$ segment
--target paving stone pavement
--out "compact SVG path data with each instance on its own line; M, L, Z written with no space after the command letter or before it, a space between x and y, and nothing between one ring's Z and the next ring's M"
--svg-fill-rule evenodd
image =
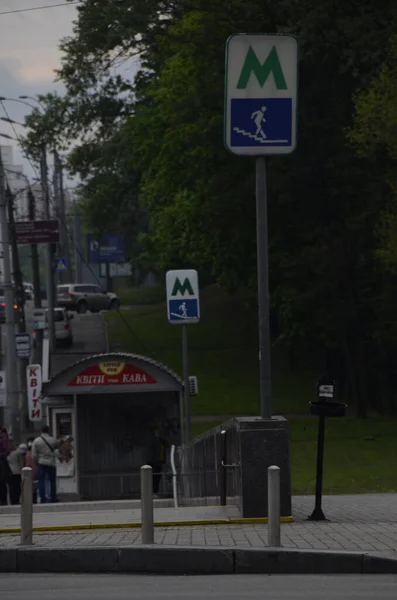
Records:
M287 548L310 549L350 550L389 553L397 553L397 494L372 494L355 496L329 496L324 498L323 507L325 514L331 521L323 522L309 522L305 520L312 511L314 503L313 497L294 497L293 504L294 523L282 524L282 545ZM262 547L267 545L267 524L231 524L225 525L164 527L155 529L155 543L167 545ZM106 529L69 532L34 533L34 543L38 546L128 546L141 543L141 534L139 529ZM19 545L19 536L12 534L0 534L0 547L10 547Z

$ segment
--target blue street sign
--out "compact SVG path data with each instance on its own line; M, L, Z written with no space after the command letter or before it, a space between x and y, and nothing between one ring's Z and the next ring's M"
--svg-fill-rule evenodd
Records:
M107 263L117 263L126 261L125 245L120 234L106 234L98 239L91 235L87 237L89 253L89 261L96 264Z
M168 308L169 312L169 322L180 322L197 321L199 317L199 304L198 299L193 299L185 298L187 299L169 300L169 304Z
M296 146L297 84L297 40L291 35L235 34L228 39L226 47L226 81L224 134L226 147L236 155L266 155L287 154L293 152Z
M67 259L64 257L60 257L62 258L56 258L56 269L58 272L62 272L66 270L67 270L68 264Z
M252 147L265 146L270 147L291 146L292 132L292 102L291 98L246 99L239 98L231 100L231 143L233 147Z
M17 357L22 359L31 357L31 339L30 334L26 333L17 333L15 337L16 341L16 351Z

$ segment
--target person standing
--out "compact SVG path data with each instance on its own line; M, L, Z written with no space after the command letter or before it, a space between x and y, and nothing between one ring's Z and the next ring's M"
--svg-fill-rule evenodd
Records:
M152 467L153 473L153 493L155 497L158 497L160 485L162 477L163 466L166 461L166 443L162 436L160 428L154 428L153 437L150 444L148 464Z
M10 501L11 505L17 505L20 503L21 487L21 475L22 469L25 465L25 456L27 448L26 444L20 444L18 447L12 450L7 458L11 472L11 475L8 482Z
M50 431L48 426L44 426L42 429L41 435L34 440L32 448L32 455L34 460L38 466L38 484L40 500L41 503L47 503L46 492L46 480L48 479L50 486L50 494L51 502L57 502L56 487L56 451L58 447L58 442L54 437L50 435Z
M7 505L7 485L9 481L11 474L10 468L7 459L10 453L10 442L8 434L6 428L0 426L0 505Z

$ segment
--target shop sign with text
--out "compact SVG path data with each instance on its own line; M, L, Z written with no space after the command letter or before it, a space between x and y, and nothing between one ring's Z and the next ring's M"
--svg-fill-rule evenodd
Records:
M153 377L142 369L134 365L122 362L106 362L91 366L85 369L78 374L69 382L68 386L76 387L89 386L131 385L153 384L157 383Z

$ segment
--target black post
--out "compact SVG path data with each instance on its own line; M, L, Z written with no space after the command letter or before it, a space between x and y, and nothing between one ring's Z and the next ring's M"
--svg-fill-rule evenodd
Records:
M111 292L113 292L113 281L111 275L110 269L110 265L107 261L106 266L106 291Z
M227 500L227 475L226 468L227 470L226 463L226 430L221 430L221 455L220 478L220 506L226 506Z
M327 520L322 510L322 497L323 475L324 452L325 430L325 416L320 416L319 419L317 453L316 483L315 507L313 512L310 516L308 520L317 521Z

